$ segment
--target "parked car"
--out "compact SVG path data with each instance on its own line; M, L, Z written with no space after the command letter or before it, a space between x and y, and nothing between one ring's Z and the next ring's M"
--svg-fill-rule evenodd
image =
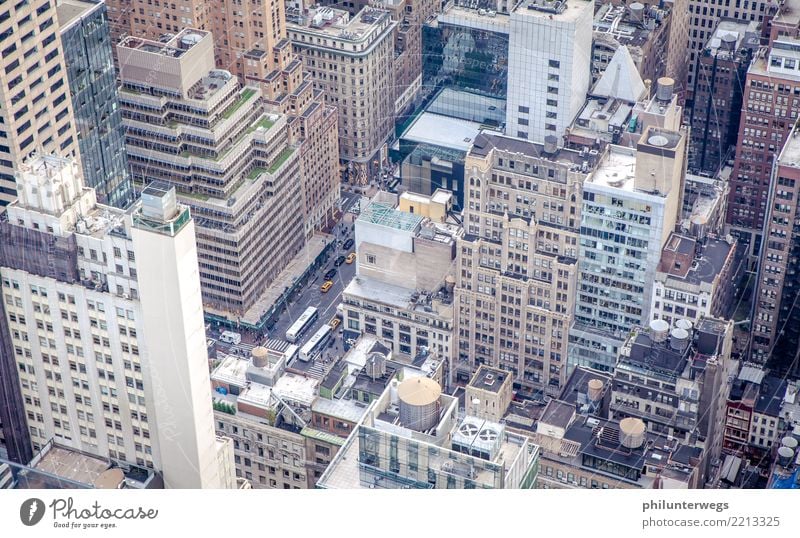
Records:
M329 322L330 327L334 330L341 324L341 320L338 316L334 316Z

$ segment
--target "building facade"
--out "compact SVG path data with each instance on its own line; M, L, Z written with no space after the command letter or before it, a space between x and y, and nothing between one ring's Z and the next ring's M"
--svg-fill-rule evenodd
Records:
M575 323L570 329L569 366L582 365L602 370L613 370L619 348L632 327L649 323L655 273L663 247L674 228L680 213L683 180L685 173L686 137L684 133L650 127L643 133L635 149L608 145L599 163L583 186L580 232L580 265L575 302Z
M758 270L758 277L754 299L754 315L752 329L751 356L753 360L762 363L769 361L770 367L779 372L797 371L800 346L800 280L797 275L800 258L800 149L800 139L795 125L774 165L765 228L765 234Z
M757 23L749 23L732 20L721 20L705 47L699 55L696 66L690 124L692 128L688 168L693 171L714 177L729 158L732 147L736 145L742 100L747 70L754 54L759 49L759 35Z
M2 70L0 74L0 191L0 209L14 200L16 195L15 178L15 167L35 151L54 152L79 158L77 135L74 125L65 58L61 40L55 3L45 0L38 2L19 2L5 7L0 13L0 43ZM38 54L28 54L35 49Z
M394 55L394 41L392 37L397 23L393 21L388 12L372 8L365 8L351 19L348 12L328 7L320 7L298 16L288 27L288 34L295 52L301 60L311 79L313 88L323 91L326 103L336 107L339 114L339 140L340 160L350 163L347 176L352 183L366 184L373 173L380 169L387 157L382 148L393 133L394 117L394 71L391 66Z
M582 184L589 170L579 152L484 133L479 135L467 157L464 218L465 234L457 246L455 313L458 343L455 373L461 381L467 382L475 370L482 364L512 372L514 389L530 396L538 392L557 394L566 379L567 341L574 308Z
M233 487L230 440L216 437L212 428L202 308L200 302L194 224L187 208L176 204L174 191L154 185L144 191L141 204L124 211L97 204L94 190L84 186L77 163L68 159L37 156L20 166L18 200L8 207L8 220L2 225L2 284L4 295L4 331L0 336L13 350L6 360L15 362L17 387L25 416L24 428L5 435L29 444L26 452L38 452L51 440L87 453L162 473L166 487ZM17 461L27 461L23 453L16 453ZM15 424L4 419L4 426L14 429ZM4 381L4 392L13 389Z
M555 137L559 145L563 145L562 137L582 107L591 82L592 36L594 0L560 0L553 2L542 0L527 0L517 4L510 14L508 81L505 134L541 143L549 136Z
M749 255L754 259L761 251L763 238L762 231L768 210L768 198L774 157L779 154L788 134L800 112L800 41L797 37L800 21L797 10L787 10L776 15L771 26L773 33L769 46L758 51L750 65L746 78L733 171L730 181L730 189L726 221L731 233L750 246Z
M265 113L261 89L253 86L242 87L229 71L214 69L212 36L208 33L190 29L179 34L166 44L130 37L118 45L122 87L120 93L132 179L141 187L156 179L174 184L182 201L193 208L199 224L197 235L204 303L208 307L229 316L245 313L305 244L304 213L295 209L302 206L301 172L298 146L290 137L286 115Z
M68 0L58 4L57 9L61 38L78 138L78 145L86 184L96 190L99 202L103 204L123 208L133 202L135 194L129 173L121 111L118 100L118 95L107 9L103 2L88 0Z

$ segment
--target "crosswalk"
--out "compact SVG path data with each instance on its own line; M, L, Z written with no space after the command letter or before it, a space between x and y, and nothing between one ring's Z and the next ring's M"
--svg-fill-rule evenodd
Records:
M327 372L325 365L324 365L319 362L314 362L310 368L306 372L309 377L319 380L322 380Z

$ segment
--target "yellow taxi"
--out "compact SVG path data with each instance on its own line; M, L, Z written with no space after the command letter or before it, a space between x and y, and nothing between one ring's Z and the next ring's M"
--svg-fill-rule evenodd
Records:
M355 252L351 252L346 258L346 260L345 260L347 264L352 264L356 259L356 254Z
M330 327L334 330L341 324L341 320L338 316L334 316L329 322Z
M332 286L333 286L333 282L331 280L327 280L322 284L321 288L320 288L323 293L327 293Z

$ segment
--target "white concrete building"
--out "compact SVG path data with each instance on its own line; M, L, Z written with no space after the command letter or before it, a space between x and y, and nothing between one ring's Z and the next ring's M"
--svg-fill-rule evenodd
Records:
M540 143L548 136L556 136L558 145L562 145L561 138L583 106L591 81L592 39L594 0L523 0L510 13L508 88L506 115L506 134Z
M235 487L230 439L218 438L214 433L194 226L188 209L176 204L174 190L143 192L144 202L124 211L97 204L95 190L86 187L76 162L54 156L37 156L22 164L17 178L18 199L8 206L8 221L0 224L2 303L0 307L0 349L10 353L1 360L17 374L3 379L3 400L23 410L6 426L14 438L19 460L52 442L124 465L152 469L162 474L167 488L210 488Z

